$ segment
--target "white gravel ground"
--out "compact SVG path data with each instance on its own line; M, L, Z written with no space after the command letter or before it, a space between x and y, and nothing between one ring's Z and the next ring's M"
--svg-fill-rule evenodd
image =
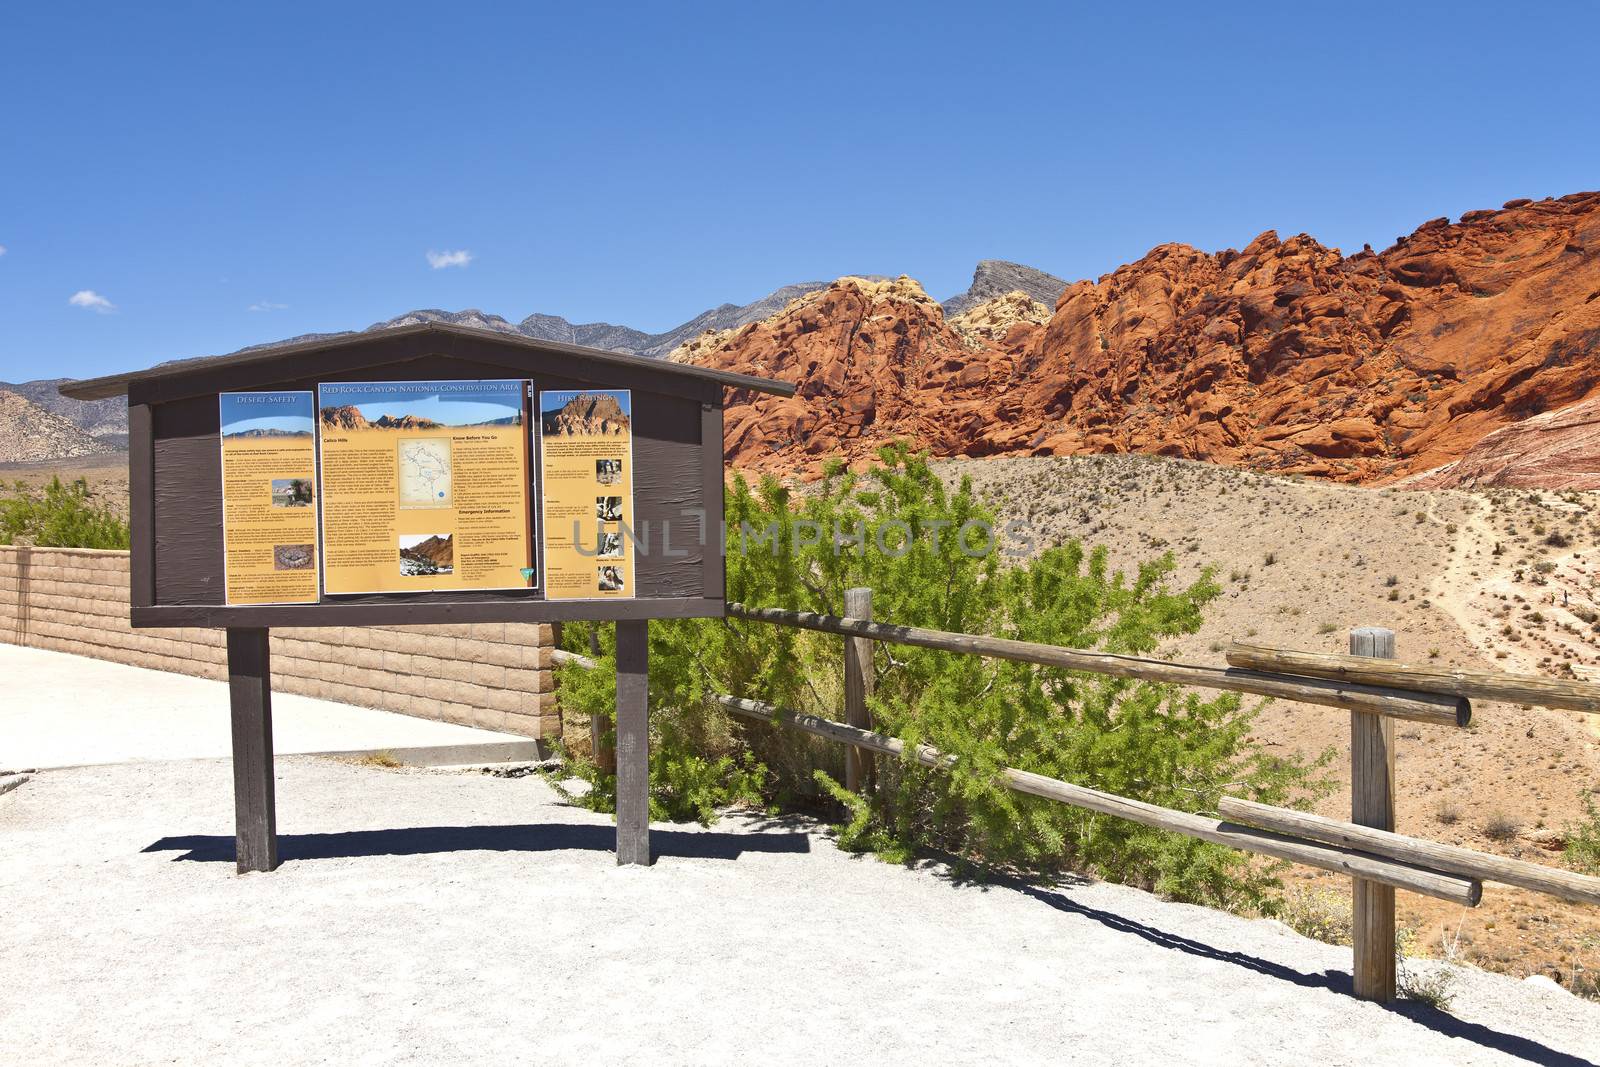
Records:
M844 854L806 825L729 817L710 830L657 827L654 868L615 868L608 820L562 804L538 779L369 768L297 756L278 761L282 866L275 874L234 875L229 764L220 760L48 770L0 799L0 1063L242 1063L743 1063L1580 1064L1600 1058L1600 1007L1560 991L1468 969L1459 973L1451 1016L1412 1003L1391 1011L1347 997L1349 952L1301 938L1272 923L1253 922L1102 883L1051 890L953 884L935 864L914 871Z

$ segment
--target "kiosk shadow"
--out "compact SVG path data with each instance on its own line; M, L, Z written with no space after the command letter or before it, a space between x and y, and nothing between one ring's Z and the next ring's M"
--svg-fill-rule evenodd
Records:
M488 826L439 826L278 835L279 861L435 854L462 851L539 852L566 850L614 851L616 840L614 827L601 825L543 823ZM809 853L810 840L801 833L755 833L695 832L651 829L652 853L657 857L736 860L744 853ZM236 859L236 838L222 835L185 835L162 838L141 850L145 852L179 852L173 861L232 862Z
M1306 972L1235 950L1223 949L1100 909L1081 904L1055 892L1000 877L1007 886L1065 913L1077 915L1170 950L1223 962L1302 987L1322 989L1353 997L1352 975L1340 971ZM1595 1061L1554 1049L1534 1039L1507 1033L1457 1018L1421 1002L1402 1000L1386 1006L1389 1011L1443 1035L1467 1041L1502 1054L1548 1067L1595 1067Z

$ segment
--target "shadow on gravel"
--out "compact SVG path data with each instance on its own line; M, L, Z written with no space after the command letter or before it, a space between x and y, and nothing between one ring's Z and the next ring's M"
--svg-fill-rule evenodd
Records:
M434 854L463 851L540 852L568 850L615 851L615 828L603 825L545 823L495 826L442 826L278 835L279 861ZM736 860L744 853L809 853L810 841L804 833L747 833L699 832L651 829L650 840L655 857ZM174 861L233 862L236 857L236 839L229 835L187 835L163 838L142 849L143 853L177 851Z
M1057 910L1076 915L1159 946L1203 958L1222 961L1299 986L1322 989L1348 996L1354 995L1351 975L1340 971L1306 972L1238 951L1225 950L1106 911L1081 904L1057 893L1004 877L1002 883ZM1419 1002L1402 1000L1388 1006L1390 1011L1448 1037L1458 1038L1507 1055L1550 1067L1595 1067L1594 1061L1559 1051L1530 1038L1502 1032L1460 1019Z

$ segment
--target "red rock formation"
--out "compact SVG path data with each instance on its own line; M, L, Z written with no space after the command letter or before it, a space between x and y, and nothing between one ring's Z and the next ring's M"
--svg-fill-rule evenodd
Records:
M330 428L344 430L358 430L370 428L370 424L357 407L350 404L321 408L321 422Z
M1497 487L1600 490L1600 394L1574 405L1535 416L1491 432L1472 446L1460 459L1397 484L1407 488L1465 488Z
M623 413L616 397L603 393L582 393L566 402L562 408L543 414L543 433L550 435L573 434L586 435L616 435L626 433L631 425L629 416Z
M794 380L800 393L790 400L740 395L728 412L726 448L731 461L742 466L791 468L834 453L858 457L885 440L907 437L943 456L1141 451L1350 480L1394 478L1450 462L1495 428L1583 399L1600 388L1600 192L1579 194L1431 221L1381 254L1366 250L1348 258L1302 234L1283 242L1269 231L1238 251L1207 254L1182 245L1164 245L1097 281L1069 285L1046 327L1020 322L998 340L961 337L945 323L941 309L907 278L890 284L845 278L695 354L695 363Z

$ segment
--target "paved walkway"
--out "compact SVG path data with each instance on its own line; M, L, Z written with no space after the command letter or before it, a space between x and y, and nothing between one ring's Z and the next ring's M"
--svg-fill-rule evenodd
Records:
M1054 889L960 883L937 865L912 870L842 853L809 823L732 816L711 827L655 827L656 866L617 868L609 818L562 804L541 780L433 770L388 770L305 756L279 760L277 791L283 867L270 874L235 875L229 763L214 759L45 771L0 799L0 961L0 1064L307 1063L798 1064L1373 1065L1586 1064L1600 1057L1600 1007L1559 990L1473 970L1459 972L1450 1015L1411 1002L1389 1010L1348 997L1350 954L1266 923L1167 902L1126 887L1091 883Z
M0 643L0 770L146 761L231 756L229 701L226 683L38 649ZM289 694L273 694L274 746L278 754L390 750L400 758L435 764L534 758L534 746L527 738Z

